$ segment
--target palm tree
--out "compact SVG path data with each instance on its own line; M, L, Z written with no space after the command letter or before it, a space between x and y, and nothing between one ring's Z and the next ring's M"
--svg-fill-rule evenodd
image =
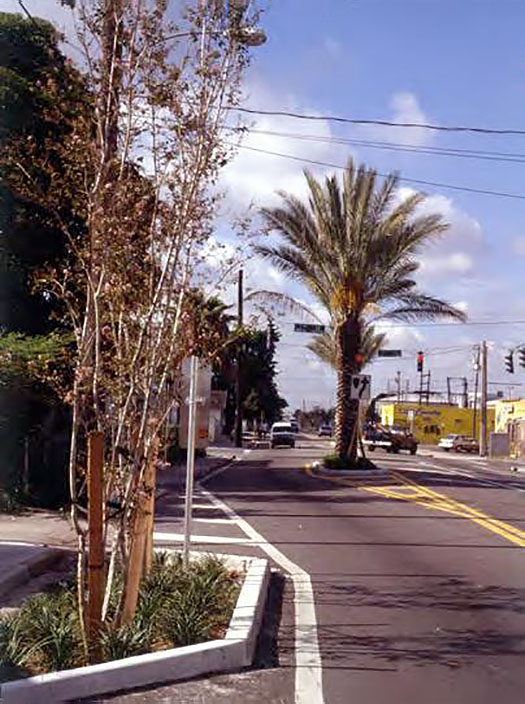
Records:
M399 179L398 174L390 174L379 186L376 171L363 165L357 166L350 159L344 173L342 186L335 174L320 182L308 171L304 171L310 193L306 203L292 195L280 191L283 203L280 207L262 208L262 215L270 229L278 232L285 239L282 244L257 246L257 251L283 272L305 285L330 314L336 350L337 394L335 421L335 443L337 456L353 465L357 457L357 425L359 403L350 399L351 376L359 371L362 357L364 323L370 324L374 319L412 321L442 317L464 320L464 313L441 300L419 291L413 278L419 267L416 257L426 243L449 227L439 214L422 215L417 212L425 198L423 194L415 193L400 201L398 193Z

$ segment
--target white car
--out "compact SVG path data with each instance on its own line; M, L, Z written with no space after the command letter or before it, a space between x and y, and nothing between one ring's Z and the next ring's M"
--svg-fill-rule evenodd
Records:
M458 434L449 434L438 441L438 446L448 452L456 447L457 442L465 436Z
M270 434L270 444L272 449L279 446L287 446L293 448L295 447L295 435L290 424L286 422L278 422L273 424Z

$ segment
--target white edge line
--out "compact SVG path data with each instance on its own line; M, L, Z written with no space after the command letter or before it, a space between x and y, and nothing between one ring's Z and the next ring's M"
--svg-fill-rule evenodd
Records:
M314 597L310 575L304 570L290 560L225 503L213 494L197 483L200 490L212 503L223 510L239 527L253 541L276 563L284 570L290 574L294 587L295 629L295 704L324 704L322 680L322 665L318 639Z

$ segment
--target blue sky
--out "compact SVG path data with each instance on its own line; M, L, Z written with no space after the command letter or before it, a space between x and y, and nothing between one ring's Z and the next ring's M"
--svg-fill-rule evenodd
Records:
M245 87L247 107L445 125L469 125L502 128L525 128L525 4L519 0L326 0L268 0L261 24L268 34L268 44L255 50ZM423 267L419 280L426 290L463 306L472 320L525 320L525 201L428 187L428 209L441 211L451 224L450 232L423 255ZM525 195L525 164L418 154L279 137L274 134L249 134L244 145L342 165L350 154L383 172L397 170L411 178ZM421 347L427 352L435 389L444 388L447 375L472 377L471 346L482 338L489 340L490 381L525 382L523 369L511 376L504 371L502 358L508 346L525 342L525 324L509 326L398 327L390 329L390 347L400 347L406 358L399 361L378 361L370 367L376 391L382 390L398 369L416 384L414 352ZM430 132L423 130L300 122L289 118L265 117L252 119L252 127L268 132L296 133L325 139L334 137L415 145L421 148L448 148L508 152L525 155L525 137ZM224 176L228 209L242 212L251 202L256 205L276 203L274 191L278 188L304 194L301 163L241 149ZM293 333L291 317L280 319L283 335L279 356L281 390L293 407L333 401L335 385L332 373L304 350L305 336ZM274 270L252 260L246 264L248 287L276 288L311 302L307 294ZM51 17L66 27L67 13L52 0L24 0L27 7L36 15ZM15 11L16 0L0 0L0 10ZM331 169L311 167L321 177Z
M314 1L281 0L270 2L263 20L269 42L257 52L247 83L247 104L262 108L385 120L494 127L524 128L525 100L525 4L516 1L468 0L328 0L321 4ZM425 255L421 283L428 291L464 305L472 320L525 320L525 201L427 187L429 207L442 212L452 225L450 232ZM413 154L371 148L324 145L284 138L252 135L246 143L263 148L343 165L352 148L354 157L384 172L398 170L407 177L525 195L525 164ZM507 346L525 341L525 326L414 327L391 330L391 347L402 347L409 360L377 362L370 368L378 391L398 369L416 382L414 352L419 346L433 355L427 359L437 388L445 388L447 374L472 376L471 345L484 337L490 342L491 381L525 382L525 375L519 371L512 377L504 371L502 358ZM266 130L411 144L423 147L467 149L525 154L525 136L490 136L300 122L284 118L260 118ZM283 347L283 388L298 406L301 394L325 396L332 391L330 375L304 355L298 335L287 333ZM247 155L241 151L242 173L255 170L255 193L266 172L279 188L299 191L300 164L258 154ZM269 189L261 189L262 200L270 199ZM282 283L284 289L297 294L297 288ZM327 169L311 167L320 176ZM455 353L441 348L463 347ZM242 196L246 197L251 186L247 183Z

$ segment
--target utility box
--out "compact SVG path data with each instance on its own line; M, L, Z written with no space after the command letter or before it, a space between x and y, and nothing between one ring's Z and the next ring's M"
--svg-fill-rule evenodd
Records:
M489 457L506 457L509 455L510 447L510 438L508 433L491 433L489 440Z

